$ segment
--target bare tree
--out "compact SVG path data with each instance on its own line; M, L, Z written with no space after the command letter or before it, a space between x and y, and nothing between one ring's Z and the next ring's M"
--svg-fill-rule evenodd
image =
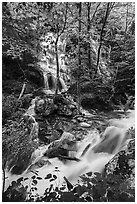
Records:
M129 10L128 6L128 2L127 4L126 16L125 29L125 33L126 35L128 24L128 11L129 13L128 9Z
M111 2L107 3L107 6L105 14L103 23L100 35L99 45L97 55L97 59L96 68L94 76L95 79L97 73L100 60L100 55L103 39L103 34L106 23L108 17L110 12L109 11L111 3L109 3Z
M88 42L88 66L90 78L92 78L92 77L91 74L92 76L91 65L91 51L90 40L90 36L91 22L90 16L91 2L88 2L87 5L87 28Z
M61 36L65 29L67 21L67 17L68 7L68 3L66 3L65 6L65 11L64 20L64 24L61 31L59 31L59 26L57 23L56 28L57 32L57 36L55 44L55 48L56 62L57 67L56 78L56 86L55 95L59 94L58 93L59 85L59 75L60 71L59 68L59 64L58 49L58 41L60 36Z
M96 14L101 3L101 2L98 3L92 16L92 17L90 16L91 8L91 4L89 1L87 4L87 26L88 40L88 63L89 75L92 80L93 76L93 71L95 70L91 70L91 49L90 38L90 34L91 26L94 20Z
M78 8L78 30L79 28L78 33L78 63L77 78L77 90L78 104L78 109L80 112L80 78L81 64L81 52L80 54L81 50L81 14L82 8L82 4L81 2L77 4Z

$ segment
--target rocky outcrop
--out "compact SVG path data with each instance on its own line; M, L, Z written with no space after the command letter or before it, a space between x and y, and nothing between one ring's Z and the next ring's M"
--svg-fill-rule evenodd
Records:
M38 147L38 128L39 130L38 123L33 118L25 116L27 117L24 118L17 122L13 121L8 124L8 128L3 129L3 149L2 147L3 153L3 169L6 168L12 172L14 174L20 174L28 167L30 160L32 152Z
M32 94L30 95L24 96L24 103L26 103L27 98L31 99L30 105L21 119L16 122L11 122L11 124L8 124L8 128L3 129L3 168L7 168L14 174L20 174L27 168L31 161L31 156L35 149L43 143L46 144L54 144L53 146L51 145L47 153L48 158L55 157L59 155L68 156L68 152L75 148L75 141L73 145L73 139L69 136L74 136L69 133L64 134L64 125L65 121L60 119L62 117L73 117L77 112L77 106L72 99L67 96L59 95L55 96L47 95L32 96ZM24 105L24 106L28 106L28 103Z
M54 141L60 139L61 135L59 131L57 130L60 128L64 130L64 125L61 125L61 128L59 122L62 116L63 117L67 117L71 118L77 114L78 114L77 105L72 99L71 97L65 95L61 95L61 94L56 96L50 95L45 95L47 94L43 95L35 96L36 97L32 99L30 107L28 109L24 115L24 118L32 118L38 122L39 126L39 130L38 134L39 139L45 143L45 144L49 144L49 143ZM54 125L54 129L53 127Z
M38 116L40 116L40 115L45 117L53 113L57 108L57 107L54 103L53 99L51 98L49 98L44 96L42 97L38 97L35 103L35 111Z
M121 151L117 154L114 157L106 166L105 171L106 174L112 173L117 175L120 174L121 174L121 176L126 178L130 176L134 171L135 165L135 137L134 139L135 134L134 129L131 129L129 134L131 135L131 138L126 149Z
M55 96L51 95L36 96L32 101L31 104L32 104L29 108L28 110L32 109L32 106L36 106L33 109L37 115L40 116L46 117L54 113L58 115L65 116L73 116L77 114L78 114L77 106L72 99L72 98L67 97L60 94L60 95Z
M58 115L69 116L76 116L74 115L78 114L77 104L75 103L71 97L66 94L64 96L62 95L57 95L54 99L54 103L56 104L58 108L57 109L57 113Z
M44 155L50 158L64 156L66 157L69 156L69 151L77 151L76 143L74 135L71 135L73 134L67 132L63 132L63 133L60 139L55 141L51 143L47 151L46 151Z
M130 141L126 150L121 151L116 155L114 157L105 167L105 169L104 174L107 179L108 177L108 182L111 188L108 191L107 195L110 201L122 201L120 202L130 201L134 202L135 198L135 145L134 130L130 130L132 131L132 138Z

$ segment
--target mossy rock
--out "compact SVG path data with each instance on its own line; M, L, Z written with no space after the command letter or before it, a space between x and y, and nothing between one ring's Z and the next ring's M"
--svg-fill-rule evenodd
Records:
M120 151L105 167L105 177L108 178L112 175L114 182L116 177L120 182L119 184L117 183L116 182L115 192L113 189L109 190L108 196L110 201L116 201L120 202L130 201L134 202L135 200L135 139L132 139L129 143L127 149L124 151ZM117 196L117 200L116 198Z

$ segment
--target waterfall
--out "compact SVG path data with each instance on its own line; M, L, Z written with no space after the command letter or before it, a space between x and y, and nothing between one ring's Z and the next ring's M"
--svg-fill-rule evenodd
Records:
M56 77L57 65L56 66L55 43L56 39L53 33L47 33L43 42L41 42L41 47L44 52L40 55L42 56L39 63L40 67L43 72L44 80L44 86L45 90L49 90L44 92L54 94L55 92L57 81ZM66 39L65 39L62 41L59 37L58 44L58 58L60 70L59 85L59 92L66 91L67 91L67 86L66 84L68 75L67 72L67 67L65 64L65 58L66 60L65 52L66 42L65 44ZM45 52L46 54L46 55L44 54Z
M49 90L48 78L47 74L43 74L44 80L44 88L47 90Z
M56 87L56 77L50 73L45 73L43 74L44 78L44 88L47 90L51 90L54 94ZM64 80L61 78L59 78L59 90L60 92L65 91L67 91L67 87Z

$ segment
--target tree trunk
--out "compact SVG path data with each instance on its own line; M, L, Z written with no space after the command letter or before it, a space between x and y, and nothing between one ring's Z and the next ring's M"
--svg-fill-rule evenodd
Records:
M81 44L81 15L82 5L81 1L78 5L79 11L78 9L79 15L79 24L78 39L78 64L77 79L77 93L78 101L77 99L78 105L78 109L80 113L80 78L81 64L81 52L80 54L81 48L80 50Z
M110 3L107 3L107 6L105 15L102 27L100 35L100 41L98 49L97 58L96 71L95 69L94 79L96 77L97 73L100 60L100 54L102 45L103 37L103 33L106 23L109 13L109 11Z
M128 14L129 10L128 12L129 7L128 9L128 4L127 2L127 7L126 16L125 29L125 34L126 36L128 25Z
M5 176L6 178L5 173L5 169L2 169L3 173L3 180L2 193L4 193L5 189Z
M25 90L26 84L26 82L23 83L25 84L23 84L21 92L18 99L19 101L22 96Z
M87 28L88 42L88 65L89 75L91 79L92 77L91 62L91 54L90 39L90 27L91 29L90 22L91 24L90 19L90 12L91 4L89 1L87 4L87 13L88 11L87 16Z
M5 172L7 160L7 154L6 157L4 164L2 166L3 179L2 192L3 194L5 190L5 183L6 177Z
M59 94L58 93L59 87L59 65L58 52L58 46L57 48L58 40L58 36L55 43L55 47L56 61L57 70L56 75L56 86L55 95Z
M58 93L59 87L59 75L60 69L59 71L60 67L59 69L59 64L58 49L58 41L60 36L61 36L65 29L67 21L67 15L68 7L68 3L64 4L66 5L66 10L64 18L65 18L64 23L64 24L61 31L59 33L59 28L57 23L57 31L56 29L57 36L55 44L55 48L56 62L57 69L56 76L56 84L55 97Z

